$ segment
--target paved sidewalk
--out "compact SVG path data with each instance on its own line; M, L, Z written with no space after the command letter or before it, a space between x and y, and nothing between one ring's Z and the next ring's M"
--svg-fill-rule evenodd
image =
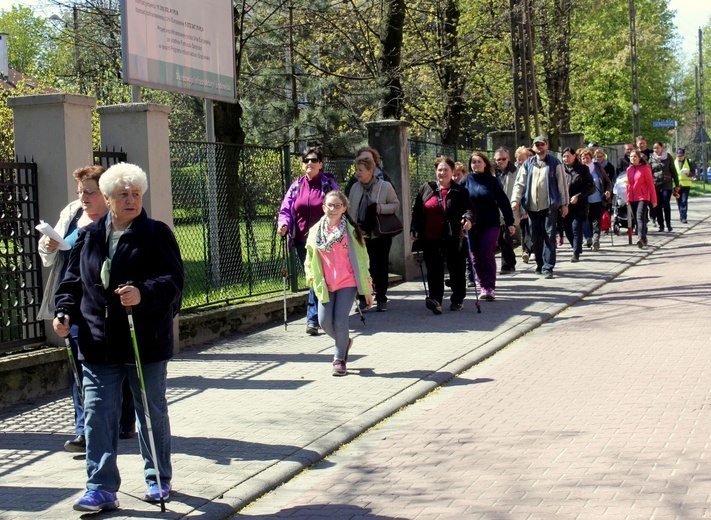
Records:
M243 510L236 518L441 519L692 519L711 518L711 364L709 304L711 293L711 224L708 220L671 242L594 293L502 351L460 375L438 391L386 421L312 469Z
M672 304L685 301L685 278L699 300L708 295L708 285L697 286L704 263L696 255L706 251L706 242L695 242L697 235L710 239L706 224L693 224L711 215L711 196L692 199L691 223L670 234L651 233L650 244L662 249L642 251L626 244L626 237L615 237L614 247L606 239L599 253L585 252L580 264L569 263L570 247L561 248L554 280L544 280L533 273L534 264L519 264L515 275L500 277L496 302L482 302L482 314L477 314L471 297L466 300L464 312L435 316L424 307L421 280L391 288L388 313L368 312L365 326L353 315L351 325L355 336L348 377L331 378L332 343L325 335L314 339L304 334L305 320L292 321L287 332L281 324L215 344L210 348L182 355L169 365L169 397L173 436L174 493L166 514L161 515L157 507L138 500L145 490L136 441L121 441L119 463L123 479L119 511L102 515L108 518L227 518L244 505L303 470L381 421L550 319L645 258L684 276L676 278L652 272L643 281L646 292L631 291L633 315L640 318L640 307L662 306L655 326L642 329L649 342L664 335L663 320L675 326ZM576 349L581 357L564 362L564 347L554 357L537 343L524 364L513 354L523 349L515 345L489 361L504 370L510 360L509 374L489 376L493 384L469 385L477 400L463 404L453 418L475 418L477 429L448 430L437 426L445 418L420 418L450 443L474 450L486 450L477 432L500 421L522 423L520 436L500 434L502 445L486 455L491 466L504 471L526 447L540 452L539 466L531 466L527 475L533 479L555 473L553 462L536 442L543 435L549 444L592 443L607 417L602 410L589 425L572 424L575 403L615 390L621 404L629 401L621 392L632 366L623 348L643 333L599 333L603 318L618 318L631 309L618 303L631 289L618 290L616 280L611 303L597 308L594 331L581 325L580 333L563 333L562 345ZM62 451L63 442L72 436L72 411L69 397L61 395L39 402L0 413L0 519L62 519L80 516L71 509L71 501L83 493L85 478L84 460ZM533 396L541 397L520 415L509 415L506 403L516 395L494 393L507 378L518 393L538 375L527 367L542 363L556 393L544 396L540 382ZM599 376L608 363L616 369L616 377L605 376L598 385L568 389L561 382L581 380L568 370L590 366L589 373ZM647 441L620 427L620 437L607 448L623 458L621 443L633 439L640 450ZM436 461L443 455L412 442L410 451L419 455L407 464ZM582 344L590 336L611 349L604 357L592 356ZM676 350L659 359L649 359L650 368L667 378L666 364L675 358ZM568 496L579 496L574 483L582 477L572 471L563 477ZM499 495L493 479L483 478L492 488L488 494L502 501L516 502L514 494ZM406 494L427 503L423 479ZM467 470L478 465L478 454L465 469L448 476L473 482ZM576 456L563 450L558 456L573 469ZM334 493L320 503L345 504L342 494ZM434 409L438 395L411 409ZM649 393L649 381L634 379L633 387ZM523 430L523 423L532 422L537 411L542 424ZM696 399L692 404L707 414L709 404ZM689 444L676 451L677 460L697 444ZM655 410L647 393L640 409ZM596 473L601 492L604 480L615 476ZM680 384L687 371L678 370L673 379ZM514 487L520 493L530 493L525 482ZM693 327L685 337L703 339ZM697 473L708 475L699 458ZM699 424L699 434L708 434L709 428ZM674 287L657 294L653 287ZM654 424L643 424L644 431L654 430ZM662 459L665 473L674 473ZM616 466L609 459L605 472ZM675 398L688 397L680 389Z

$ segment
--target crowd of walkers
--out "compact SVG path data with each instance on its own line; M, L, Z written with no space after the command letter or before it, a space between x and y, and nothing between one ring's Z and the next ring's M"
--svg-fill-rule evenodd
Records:
M462 311L468 286L475 288L483 301L495 301L497 276L516 272L515 241L520 242L522 263L536 262L535 272L545 279L555 278L558 249L566 238L572 250L570 262L579 262L585 250L592 254L601 249L601 234L611 232L611 215L615 213L616 225L636 228L638 248L646 248L649 216L659 225L659 232L672 231L670 198L677 197L680 223L687 223L688 197L695 167L680 148L674 159L658 141L650 150L643 136L626 146L616 168L595 142L577 149L564 148L561 158L550 152L547 137L537 136L530 147L520 147L512 154L503 147L494 151L493 164L485 153L472 152L466 165L444 156L434 159L433 178L419 187L412 209L410 232L415 256L425 267L425 307L438 316L443 313L445 287L449 287L449 311ZM323 171L323 152L318 148L307 148L301 156L305 175L294 181L283 200L278 217L277 232L295 248L304 267L310 289L306 333L318 336L319 327L334 340L333 376L347 375L346 365L353 342L348 329L348 317L354 301L362 314L373 306L379 312L388 312L388 266L392 235L377 232L381 216L396 214L401 204L387 174L382 169L378 151L365 146L355 153L356 172L342 192L331 174ZM631 224L618 217L621 212L629 212ZM497 250L502 258L497 270Z
M78 198L62 211L52 236L43 236L38 247L44 265L52 267L40 315L53 319L54 332L65 338L74 373L75 438L64 444L67 451L86 453L87 492L73 503L76 510L92 512L117 508L120 479L117 463L118 440L138 436L146 487L144 501L165 503L172 491L171 438L166 396L167 363L173 354L173 320L180 308L184 277L183 265L176 239L166 224L149 218L141 204L148 187L146 173L137 166L123 163L108 168L89 166L74 171ZM649 150L643 136L628 144L616 170L597 145L563 150L562 159L549 152L547 138L538 135L530 148L520 147L512 154L502 147L494 152L494 165L485 153L473 152L465 165L442 155L433 162L433 178L420 186L413 205L410 232L414 253L426 266L424 307L436 315L442 315L446 286L450 286L449 312L462 311L468 285L486 301L495 301L497 276L516 272L515 236L520 240L522 263L536 262L535 272L545 279L554 278L558 249L565 235L572 249L571 262L579 262L586 246L593 253L600 250L600 234L609 230L609 210L628 206L641 248L646 248L649 216L659 225L659 232L671 232L671 197L677 198L680 223L687 223L689 193L696 167L679 148L674 159L658 141ZM314 146L301 154L304 173L287 190L278 215L276 231L301 260L309 287L306 333L317 336L321 328L334 341L333 376L344 376L353 342L349 329L349 316L354 303L361 314L374 307L377 312L388 312L388 265L393 236L404 230L396 215L402 204L374 149L365 146L356 152L355 173L342 192L333 175L323 171L323 152ZM501 268L497 269L496 249L501 252Z

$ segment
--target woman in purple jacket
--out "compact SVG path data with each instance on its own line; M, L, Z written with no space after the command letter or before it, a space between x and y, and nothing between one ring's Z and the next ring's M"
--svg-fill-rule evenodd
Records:
M323 172L323 153L320 148L312 147L302 151L302 163L305 174L294 181L288 190L283 200L278 217L277 231L280 236L289 236L289 248L295 247L300 261L303 267L306 256L306 242L309 229L319 221L324 214L323 209L323 201L326 194L339 188L332 174ZM318 317L318 302L313 289L309 289L306 333L313 336L318 335L319 324Z

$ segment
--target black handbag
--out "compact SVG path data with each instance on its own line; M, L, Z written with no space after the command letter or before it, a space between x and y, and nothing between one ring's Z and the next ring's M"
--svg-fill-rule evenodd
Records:
M373 228L371 232L374 237L391 237L399 235L403 230L403 225L399 218L394 214L376 214ZM382 188L382 184L381 182L376 199L376 203L379 199L379 195Z
M372 234L377 237L386 236L390 236L390 237L399 235L403 230L403 225L399 218L394 214L377 214L376 216L375 225L372 231Z

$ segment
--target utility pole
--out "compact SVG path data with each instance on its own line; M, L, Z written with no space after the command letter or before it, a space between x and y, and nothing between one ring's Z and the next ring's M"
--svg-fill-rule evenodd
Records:
M704 78L703 60L702 29L699 27L698 32L699 60L698 71L698 92L699 90L698 99L698 123L699 129L698 133L701 143L701 155L704 184L707 178L705 172L707 165L707 145L708 135L705 128Z
M296 67L294 61L294 20L293 13L294 7L293 2L289 2L289 43L286 52L286 71L289 78L289 83L287 86L287 90L291 105L291 125L290 132L293 145L293 152L299 151L299 135L298 122L300 110L299 106L296 75Z
M633 140L641 133L639 113L640 115L639 98L638 77L637 56L635 10L634 0L629 0L630 37L630 52L631 84L632 114Z
M514 85L513 102L515 114L514 123L516 147L529 144L531 137L531 117L533 113L536 134L540 133L537 102L537 91L533 61L533 44L529 0L510 0L510 22L513 62L513 81Z

